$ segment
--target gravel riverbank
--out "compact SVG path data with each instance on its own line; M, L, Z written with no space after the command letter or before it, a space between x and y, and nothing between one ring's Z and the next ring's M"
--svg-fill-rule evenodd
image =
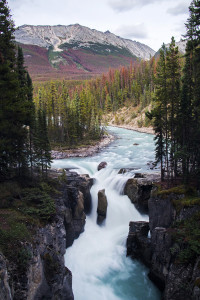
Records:
M103 148L105 147L113 141L114 141L115 137L111 135L104 135L101 140L94 145L93 145L86 147L81 147L76 149L64 150L58 151L52 150L51 154L53 159L61 159L73 157L86 157L91 156L98 152Z

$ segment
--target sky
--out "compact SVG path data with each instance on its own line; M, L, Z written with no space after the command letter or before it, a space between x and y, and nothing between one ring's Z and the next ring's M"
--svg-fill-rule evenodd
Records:
M178 42L185 33L185 24L189 16L189 12L188 8L192 0L102 0L7 0L11 13L13 19L16 27L26 24L29 25L63 25L78 24L104 32L108 30L113 33L121 37L141 42L149 46L156 51L161 47L163 43L169 43L173 35Z

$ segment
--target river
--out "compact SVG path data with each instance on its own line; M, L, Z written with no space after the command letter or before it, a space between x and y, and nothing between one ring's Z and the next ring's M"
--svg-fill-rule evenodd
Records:
M127 179L133 176L135 172L153 172L148 169L147 163L154 160L154 146L153 135L114 127L108 127L109 132L117 136L116 140L103 150L92 157L63 159L54 161L51 167L60 168L70 168L74 169L81 174L88 174L96 180L91 190L92 201L93 205L91 214L87 216L85 230L69 249L67 249L65 257L66 266L72 271L73 277L73 290L75 300L159 300L161 296L159 291L148 278L148 269L138 262L126 257L126 240L128 233L130 221L144 220L148 220L148 216L140 214L131 203L128 197L123 194L123 189ZM102 227L96 224L97 194L100 189L104 189L108 200L108 206L106 220ZM97 171L97 166L102 161L108 162L107 168ZM123 174L118 174L119 168L131 168L130 172Z

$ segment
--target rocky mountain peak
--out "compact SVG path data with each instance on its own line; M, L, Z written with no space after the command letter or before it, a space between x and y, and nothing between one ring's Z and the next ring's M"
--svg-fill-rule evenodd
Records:
M148 59L156 53L149 47L141 43L119 37L109 31L103 32L83 26L79 24L73 24L68 26L62 25L51 26L49 25L41 26L25 25L18 27L15 33L15 37L17 42L24 44L34 45L47 48L53 47L54 51L62 51L63 47L61 46L64 44L68 44L73 46L77 48L91 48L95 45L112 46L116 47L120 49L124 49L130 53L130 55L138 57L144 59Z

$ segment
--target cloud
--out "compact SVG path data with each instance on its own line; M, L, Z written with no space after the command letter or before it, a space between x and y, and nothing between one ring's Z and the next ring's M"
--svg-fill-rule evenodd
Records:
M189 10L188 7L188 5L187 4L182 2L183 3L180 3L174 7L169 8L167 11L167 13L168 13L175 16L183 14L187 14Z
M167 0L109 0L108 3L112 9L118 12L123 12L128 11L136 7L142 7L147 5L150 4L157 2L165 1Z
M177 22L179 23L175 23L173 29L174 27L174 31L177 33L184 35L186 31L186 28L184 22Z
M147 38L148 36L147 31L144 24L142 23L143 24L131 25L123 25L116 30L115 31L116 34L122 37L130 39L140 39Z

